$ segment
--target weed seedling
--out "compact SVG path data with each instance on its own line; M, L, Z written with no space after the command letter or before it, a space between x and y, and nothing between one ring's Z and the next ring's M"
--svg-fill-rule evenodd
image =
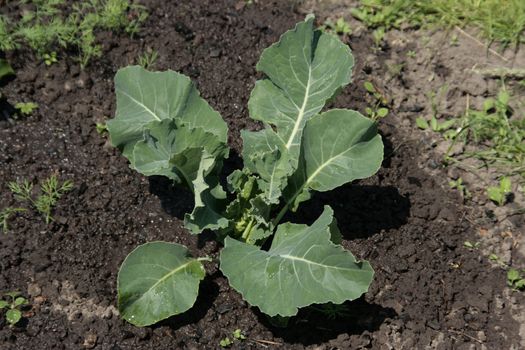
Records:
M233 338L237 340L245 340L246 338L246 336L242 333L241 329L237 329L232 332L232 334Z
M96 130L99 135L101 135L108 132L107 125L106 123L97 122L96 125Z
M228 337L224 337L226 338L221 339L219 343L221 347L226 348L232 345L233 343L233 341Z
M57 53L53 51L54 52L52 52L48 54L47 53L43 55L44 63L48 66L53 65L51 64L56 63L58 62L57 57Z
M489 255L489 260L497 264L501 267L505 268L507 267L507 263L506 265L499 256L493 253Z
M467 144L476 146L474 150L463 154L461 158L476 158L488 165L503 169L502 174L520 174L525 179L525 118L511 118L512 110L509 105L510 95L503 87L496 97L485 100L484 105L482 110L474 110L468 109L459 122L460 127L453 137L454 142L461 142Z
M507 196L511 191L511 180L507 177L502 177L499 182L499 186L492 186L487 188L487 192L488 198L499 206L503 206L506 202Z
M449 181L449 184L450 188L455 189L457 189L461 194L464 199L469 199L471 198L471 194L467 187L465 186L461 177L456 180L453 180Z
M409 50L406 54L407 57L411 58L415 58L417 56L416 51L413 50Z
M6 16L0 14L0 51L12 51L24 44L28 46L49 65L57 62L57 55L54 50L60 48L77 51L80 64L84 68L92 58L101 56L102 52L100 45L96 42L95 33L100 30L115 31L113 32L124 31L134 36L147 15L144 7L132 3L128 0L103 0L75 1L68 7L68 11L64 11L66 0L25 0L21 3L30 3L20 18L13 20Z
M68 180L64 182L60 185L56 176L53 175L42 183L41 188L42 194L38 196L36 202L34 203L36 208L40 213L44 215L46 224L53 220L51 213L52 209L63 194L70 191L73 187L73 183Z
M345 34L347 35L351 33L351 29L349 23L348 23L344 20L345 19L341 17L336 21L335 26L335 30L337 34Z
M470 250L474 250L479 248L480 244L480 242L475 242L465 241L464 243L464 247L468 248Z
M507 271L507 283L512 289L516 290L520 290L525 289L525 269L524 269L520 272L518 269L512 268Z
M35 200L32 195L33 189L33 184L26 180L20 182L10 182L8 186L16 198L21 201L25 201L39 212L44 218L47 225L53 220L51 213L53 208L56 204L63 194L71 190L73 186L72 182L68 180L60 184L56 176L52 175L47 179L43 181L40 187L40 193Z
M323 29L327 30L331 30L340 35L348 35L352 33L349 23L347 23L343 17L341 17L337 19L335 23L332 20L328 19L324 24Z
M382 28L388 30L394 28L400 28L402 24L413 27L430 26L437 26L447 28L471 26L479 28L481 33L490 43L497 41L501 43L504 48L511 44L517 46L524 41L525 25L525 2L520 0L510 0L506 1L494 0L473 1L469 0L448 0L422 1L400 0L361 0L359 6L351 11L352 15L364 23L370 28Z
M450 41L450 45L453 46L458 46L459 44L458 36L455 32L451 37Z
M232 340L228 337L223 338L220 342L220 346L224 348L229 347L234 344L235 341L242 341L246 339L246 336L242 333L241 329L237 329L232 332Z
M7 309L5 316L7 321L11 327L15 326L22 318L22 314L21 309L23 306L28 304L28 300L23 297L21 297L19 292L10 292L5 294L10 300L0 300L0 309Z
M441 133L446 131L453 127L457 120L451 119L441 122L440 123L436 117L437 116L432 116L428 122L425 118L421 117L416 118L416 124L419 128L424 130L430 128L432 131Z
M23 212L28 210L24 208L22 208L9 207L4 209L0 212L0 228L1 226L3 233L7 233L9 229L8 222L12 215L18 213Z
M444 85L439 89L437 93L433 91L429 92L427 95L431 102L432 115L429 120L423 117L416 118L416 124L419 128L424 130L429 129L435 132L442 133L446 139L451 138L450 132L455 132L455 130L451 130L457 123L457 119L449 119L442 122L438 120L439 111L438 110L438 104L437 100L439 96L443 96L447 90L447 86Z
M400 77L405 65L404 63L400 63L398 64L387 64L387 67L389 74L392 78L399 77Z
M138 61L139 65L146 69L152 68L156 61L158 57L158 51L154 50L153 50L149 52L144 52L138 59Z
M24 116L29 116L38 108L38 104L37 104L33 102L18 102L20 103L16 103L15 107L19 112L21 114Z
M388 103L386 97L370 82L368 81L364 83L364 86L367 91L374 99L371 107L366 107L365 111L370 119L374 121L378 121L378 120L387 116L389 112L389 109L385 107Z
M385 35L385 29L382 27L375 29L372 33L373 39L376 47L379 48L381 45L384 39Z

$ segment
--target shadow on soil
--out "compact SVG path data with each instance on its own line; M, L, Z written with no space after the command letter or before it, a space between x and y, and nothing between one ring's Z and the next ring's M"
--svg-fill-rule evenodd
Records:
M405 224L410 213L410 202L408 197L401 195L396 187L390 186L364 185L357 182L342 186L332 191L321 193L312 191L312 198L308 201L302 203L297 213L288 213L281 222L291 221L291 222L311 224L321 215L324 205L329 205L334 210L334 214L341 232L346 239L365 238L385 230L396 229ZM194 202L192 194L183 188L175 186L171 180L165 177L153 176L149 178L150 192L159 198L163 209L170 215L180 219L184 219L184 214L192 211ZM229 158L224 165L222 180L223 187L226 188L226 175L242 167L242 159L232 150ZM385 137L385 155L391 154L391 145ZM383 167L388 167L389 156L383 161ZM205 240L212 237L201 237Z
M176 186L173 181L166 177L162 176L152 176L148 178L149 182L149 191L158 197L165 212L174 217L181 219L183 219L185 214L191 212L193 209L194 198L191 192L179 186Z
M293 222L300 222L310 224L321 215L324 205L329 205L334 211L334 216L337 220L338 226L345 239L365 238L385 230L396 229L406 224L410 213L410 203L409 198L400 194L397 188L389 186L362 185L358 183L342 186L330 192L316 193L310 201L304 202L297 213L285 217L283 221L289 220Z
M309 345L323 343L335 339L341 334L355 335L376 331L387 318L395 318L398 314L391 308L385 308L379 305L371 304L360 298L360 299L337 306L329 304L319 305L315 305L301 310L297 316L291 319L286 328L280 328L273 325L265 315L258 312L258 317L261 322L272 331L273 334L284 339L289 344L299 343L306 346Z
M1 96L0 97L0 121L4 121L13 123L12 119L16 112L16 109Z

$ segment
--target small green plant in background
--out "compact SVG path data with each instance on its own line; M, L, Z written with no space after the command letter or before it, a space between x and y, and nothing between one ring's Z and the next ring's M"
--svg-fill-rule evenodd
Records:
M96 124L96 130L99 135L101 135L108 132L107 125L106 123L98 122Z
M448 87L442 86L437 93L433 92L427 94L431 101L432 114L431 118L418 117L415 121L417 126L421 129L428 129L440 133L444 139L452 141L444 155L444 165L456 165L468 170L475 171L474 167L464 164L465 160L473 158L480 161L480 166L494 169L500 177L518 175L525 182L525 117L514 114L514 110L510 105L511 95L503 85L496 97L486 99L481 110L475 110L467 107L465 113L461 116L441 121L437 120L439 115L437 97L443 96ZM496 189L490 191L496 193ZM454 147L460 145L464 147Z
M363 85L367 91L374 99L371 107L366 107L365 111L368 117L373 120L376 121L387 116L389 112L389 109L385 107L388 103L386 97L375 87L373 83L366 81Z
M344 18L340 17L334 22L330 19L326 20L321 28L322 29L326 30L330 30L340 35L347 35L351 34L352 31L348 22L346 22Z
M450 45L453 46L458 46L459 44L459 39L457 34L455 33L451 36L450 41Z
M431 116L429 121L423 117L416 118L416 124L420 129L424 130L429 129L435 132L439 132L441 133L446 131L453 127L457 120L452 119L446 120L442 122L438 121L437 117L434 115Z
M37 104L33 102L20 102L15 104L15 109L19 111L18 112L24 116L29 116L38 108L38 104Z
M69 191L74 187L72 181L66 180L61 185L56 176L52 175L41 183L40 188L40 193L34 200L33 195L33 184L26 180L19 182L11 182L7 185L18 201L25 202L42 214L45 220L46 224L48 224L53 221L52 210L62 195Z
M220 346L224 348L229 347L234 344L235 341L242 341L246 339L246 336L242 333L241 329L237 329L232 332L232 340L228 337L223 338L220 342Z
M525 289L525 269L519 270L514 268L510 268L507 272L507 282L508 286L515 290L521 290Z
M503 206L506 202L507 196L511 191L511 180L507 177L502 177L499 182L499 186L492 186L487 188L487 192L488 198L499 206Z
M382 27L375 29L372 33L373 40L376 47L380 47L382 44L386 33L384 28Z
M451 129L456 125L458 121L454 118L448 119L440 122L438 118L439 115L438 100L446 95L446 91L448 90L448 85L444 85L439 88L437 92L433 91L428 92L426 96L430 99L432 113L430 118L419 117L415 119L416 124L419 128L424 130L429 129L435 132L442 133L446 140L447 139L451 138L455 135L455 131Z
M394 64L387 64L388 74L389 72L390 77L394 78L395 77L400 77L402 73L405 66L405 64L403 61L402 63Z
M237 329L232 332L232 334L233 338L237 340L245 340L246 338L246 336L242 333L241 329Z
M147 51L143 53L143 54L139 56L138 61L139 65L143 67L144 69L148 69L152 68L158 58L158 51L156 50L150 50L152 51Z
M53 63L57 63L58 61L57 57L57 53L54 51L50 53L43 54L44 63L48 66L52 65Z
M487 39L489 43L498 42L505 47L509 45L518 45L525 41L525 1L519 0L485 0L481 1L465 0L361 0L360 5L351 11L352 15L370 28L379 28L385 30L395 28L399 29L403 24L414 27L429 26L435 26L448 28L457 27L473 26L480 29L481 35Z
M457 121L458 127L451 137L454 141L476 146L474 150L467 152L452 160L459 161L468 158L476 158L491 166L502 169L505 175L521 175L525 180L525 117L512 116L512 109L509 105L511 94L503 87L495 98L489 98L484 102L482 110L467 109L466 114Z
M19 4L31 4L25 9L21 18L12 19L4 15L0 15L0 51L12 51L24 45L28 46L49 65L58 61L56 51L61 48L71 50L77 50L78 54L77 59L84 68L90 60L100 56L102 52L100 45L96 39L96 33L104 30L117 32L122 31L134 35L148 15L144 7L128 0L112 0L68 1L70 11L65 11L66 0L19 0Z
M468 248L470 250L474 250L479 248L480 244L480 242L476 242L466 241L464 243L464 247Z
M3 232L6 233L9 231L9 226L8 224L9 220L12 216L12 215L26 211L28 210L24 208L8 207L0 211L0 226Z
M494 263L498 264L499 266L504 268L508 267L506 263L504 263L500 257L494 253L493 253L489 255L489 260Z
M4 15L0 15L0 51L9 51L14 50L17 46L15 39L11 33L11 29L12 25L10 20Z
M224 348L231 346L233 343L233 341L228 337L224 337L226 338L221 339L219 343L220 346Z
M458 190L464 199L469 199L471 198L471 194L467 187L464 185L463 180L460 176L457 180L450 180L449 183L450 188Z
M22 318L22 313L21 308L29 303L28 302L27 299L21 296L19 292L9 292L4 294L4 299L0 299L0 309L7 309L5 316L8 323L11 327L15 326ZM6 295L8 298L8 300L5 300Z

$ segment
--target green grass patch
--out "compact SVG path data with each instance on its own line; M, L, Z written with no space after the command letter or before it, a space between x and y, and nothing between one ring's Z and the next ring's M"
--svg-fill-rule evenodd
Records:
M72 1L60 0L19 0L18 3L25 6L19 18L12 18L5 15L0 15L0 51L11 51L26 45L36 52L41 58L49 62L49 57L60 48L75 51L82 67L86 66L91 59L102 56L101 45L96 41L95 32L102 31L126 32L132 35L138 32L140 25L147 16L145 8L126 0L90 0L86 1L76 0Z
M466 145L474 145L475 150L467 151L456 157L446 155L446 161L460 161L466 158L476 158L488 166L497 167L504 176L519 175L525 181L525 117L513 115L513 111L509 104L511 96L506 89L502 88L496 98L486 99L482 110L476 110L468 109L462 117L455 119L455 129L449 131L444 134L453 141L452 146L456 143L460 142Z
M466 167L465 160L474 158L480 162L480 168L492 168L496 170L500 178L517 175L525 184L525 117L511 107L510 102L513 97L503 85L497 96L485 100L480 110L467 108L463 115L445 120L440 120L435 99L432 95L433 114L430 118L419 117L414 121L420 129L429 130L441 134L444 139L449 140L450 144L444 158L445 165L457 165L469 170L470 166ZM456 145L461 145L462 152L458 153ZM474 172L478 169L470 169Z
M418 27L432 25L447 27L460 26L458 27L471 26L478 28L483 36L490 42L499 42L505 47L512 45L518 45L525 41L525 1L521 0L395 0L361 0L360 6L352 11L353 16L365 23L368 27L389 29L398 28L403 24Z

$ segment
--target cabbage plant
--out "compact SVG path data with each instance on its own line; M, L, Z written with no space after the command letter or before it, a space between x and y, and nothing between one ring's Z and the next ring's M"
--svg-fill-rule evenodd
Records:
M220 270L245 300L269 316L294 316L300 308L316 303L339 303L357 298L367 291L373 277L373 270L367 261L359 261L340 245L341 237L331 208L327 206L312 226L281 222L287 211L296 211L300 203L309 199L312 191L330 191L346 183L371 176L379 169L383 156L383 145L374 122L355 111L344 109L322 110L326 103L350 82L354 60L350 48L333 35L314 29L314 16L310 15L263 52L256 68L265 74L265 78L257 81L249 99L249 115L265 127L258 131L242 130L244 169L231 172L225 189L219 180L223 160L228 157L227 126L219 114L208 105L189 78L174 71L150 72L136 65L120 69L115 78L117 101L116 117L107 123L112 142L129 161L132 168L147 176L161 175L190 190L194 197L194 209L185 215L184 226L193 234L213 229L224 246L220 254ZM122 264L118 277L118 307L123 318L136 326L147 326L191 308L197 297L200 282L205 276L203 263L208 257L194 258L183 245L166 242L151 242L140 246L130 253Z

